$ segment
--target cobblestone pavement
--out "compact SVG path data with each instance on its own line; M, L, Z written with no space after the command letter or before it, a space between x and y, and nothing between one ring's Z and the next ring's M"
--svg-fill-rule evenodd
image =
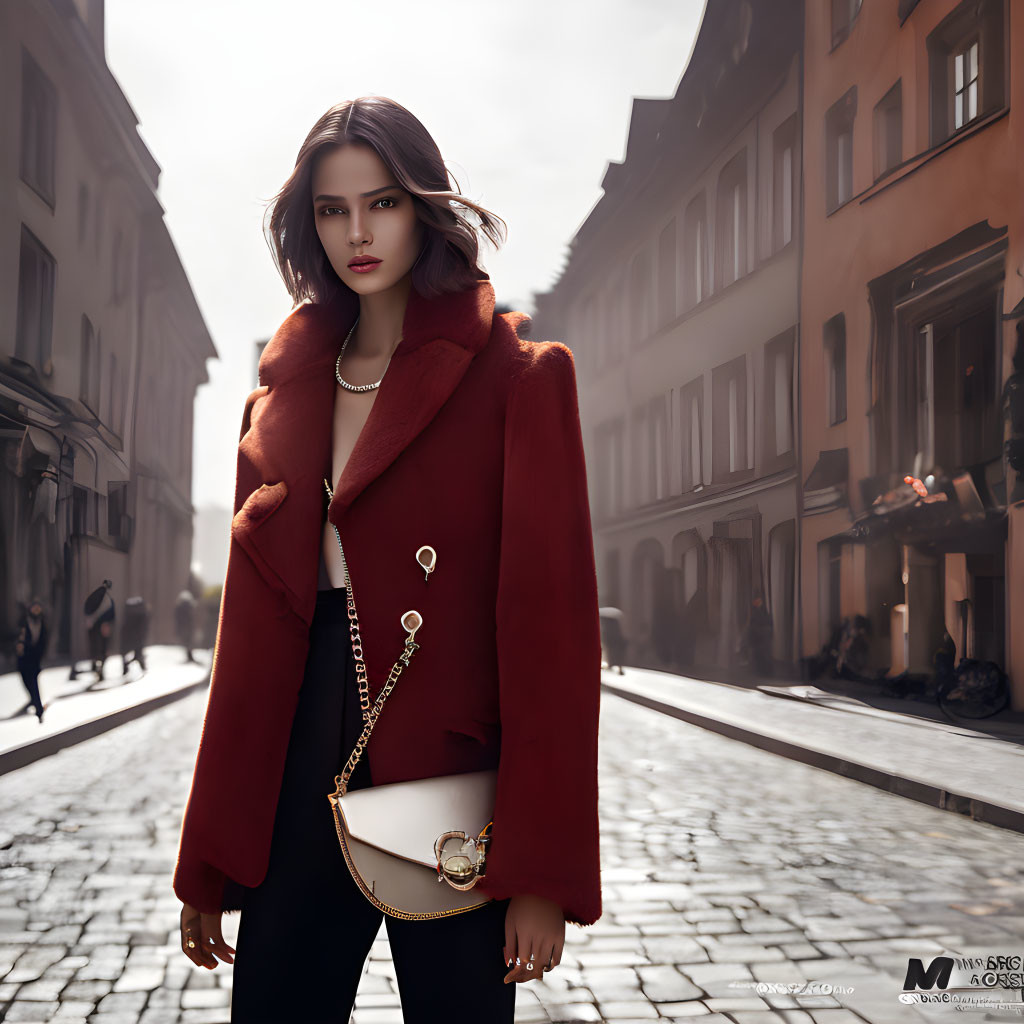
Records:
M701 1021L708 1024L895 1022L930 1019L896 1000L910 955L926 961L944 948L1024 948L1024 837L903 799L732 741L607 694L603 697L601 778L604 916L591 928L569 927L562 965L542 980L517 987L517 1021ZM212 971L194 967L180 951L177 922L180 906L169 885L206 694L198 693L0 779L0 1015L5 1021L107 1024L220 1024L227 1021L232 968L224 963ZM384 1024L402 1019L383 926L361 982L353 1024ZM756 984L827 981L853 990L831 995L758 995ZM239 916L226 916L225 939L233 944Z

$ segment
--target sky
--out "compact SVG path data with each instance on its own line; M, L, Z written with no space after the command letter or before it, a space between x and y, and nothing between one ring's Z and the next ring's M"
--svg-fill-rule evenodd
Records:
M515 4L475 2L340 2L333 0L107 0L105 28L107 63L139 118L139 133L161 168L158 193L167 224L219 357L206 362L209 379L195 395L193 506L232 506L238 433L245 398L255 386L255 342L269 338L293 308L262 231L268 202L290 174L300 145L317 118L336 102L369 94L387 95L412 111L431 133L464 194L500 215L508 225L507 240L499 250L482 240L480 261L491 277L497 301L532 314L534 293L546 292L558 279L572 237L599 199L607 162L623 160L633 98L673 96L691 50L704 0L518 0Z

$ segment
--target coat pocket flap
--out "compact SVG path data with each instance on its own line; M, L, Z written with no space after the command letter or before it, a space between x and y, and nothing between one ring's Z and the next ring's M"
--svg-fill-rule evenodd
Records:
M249 495L232 520L232 532L236 533L258 525L267 516L278 508L287 494L287 485L283 480L272 484L263 484Z
M249 495L233 518L231 528L232 536L247 553L269 586L283 593L304 618L308 612L302 597L299 565L294 548L294 537L288 527L287 516L283 519L277 513L287 497L288 489L284 480L275 483L263 484Z

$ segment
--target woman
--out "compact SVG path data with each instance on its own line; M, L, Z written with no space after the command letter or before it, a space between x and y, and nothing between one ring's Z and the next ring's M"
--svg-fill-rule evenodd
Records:
M478 264L478 238L469 211L495 242L497 217L449 189L448 173L433 140L413 114L385 97L366 97L334 106L314 125L274 206L270 227L278 269L298 306L261 353L258 388L247 399L241 430L230 550L203 730L183 826L174 890L182 901L182 949L199 966L234 963L232 1020L346 1021L381 916L347 873L327 798L362 728L341 548L357 605L361 647L372 701L380 691L405 635L400 616L413 607L422 614L416 657L390 695L349 788L497 768L497 785L486 874L477 884L493 901L478 909L426 922L385 917L406 1021L449 1020L456 1005L487 1021L512 1021L516 982L529 981L560 962L566 923L591 924L601 915L597 803L597 738L601 655L591 526L572 355L562 343L522 341L523 314L494 314L494 289ZM221 913L241 909L237 953L221 937ZM429 573L415 556L425 543L437 556ZM301 976L282 968L288 953L301 959ZM377 261L370 270L354 269L367 256Z

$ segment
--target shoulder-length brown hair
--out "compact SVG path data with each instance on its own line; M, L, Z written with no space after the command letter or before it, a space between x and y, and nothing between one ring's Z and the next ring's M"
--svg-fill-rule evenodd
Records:
M417 217L426 225L424 249L411 270L413 287L425 298L462 290L489 276L478 264L480 230L498 247L508 231L504 220L463 195L453 174L454 190L450 188L449 175L436 143L418 118L400 104L384 96L370 95L336 104L320 117L300 148L292 174L267 206L271 211L267 233L275 263L296 305L307 299L324 304L341 292L352 293L330 264L315 228L311 180L316 160L323 150L356 141L371 146L393 173L398 184L411 195ZM475 226L467 215L471 211L480 221Z

